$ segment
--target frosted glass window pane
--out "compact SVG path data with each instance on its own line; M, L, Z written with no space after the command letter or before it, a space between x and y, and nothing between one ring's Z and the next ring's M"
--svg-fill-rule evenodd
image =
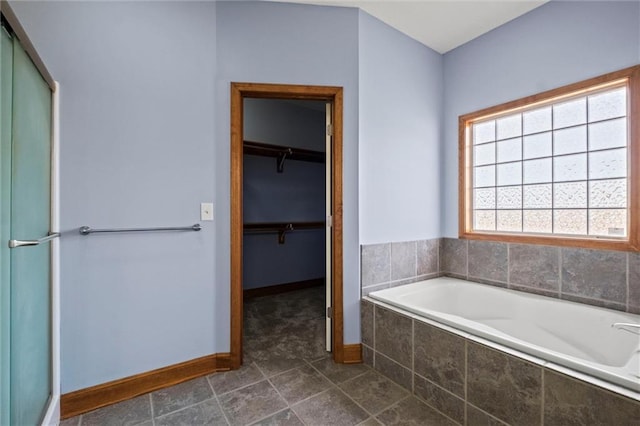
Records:
M523 210L523 232L542 233L552 233L552 210Z
M552 154L552 132L547 132L545 133L541 133L524 137L523 147L524 149L524 158L527 159L551 156Z
M494 120L490 121L476 124L473 125L473 134L474 144L476 144L493 141L495 140L495 121Z
M543 159L524 161L524 184L551 182L552 176L552 159L550 158Z
M552 184L546 184L544 185L527 185L523 187L523 202L524 208L552 208Z
M495 143L487 143L489 144L479 145L474 147L474 166L482 165L491 164L495 163Z
M490 166L476 167L474 170L474 187L478 187L495 186L495 165Z
M507 232L525 232L534 234L585 235L625 238L628 234L629 206L629 144L628 89L624 87L563 101L524 112L515 113L493 120L473 124L473 225L476 230Z
M497 142L497 154L498 162L504 162L522 160L522 142L521 138L515 138Z
M554 157L554 181L558 182L563 181L567 181L586 180L587 174L587 158L586 154L576 154L578 155L573 155L558 157Z
M587 151L587 137L586 126L580 126L556 131L554 131L554 140L553 145L554 155L568 154L570 153L583 152Z
M612 118L626 115L626 109L627 105L626 100L626 88L621 88L615 90L595 95L589 97L589 120L590 122Z
M551 126L552 122L551 117L551 107L545 107L538 109L523 113L523 118L524 134L527 134L541 132L551 130Z
M589 179L613 178L626 177L627 173L627 148L613 150L601 151L589 153Z
M628 146L627 145L627 122L626 118L616 119L617 120L606 121L589 125L589 150L595 150Z
M586 235L587 231L587 210L554 210L554 233L565 234L577 234Z
M497 209L520 209L522 206L522 186L516 186L514 187L501 187L497 188Z
M611 209L601 210L593 209L589 211L589 235L599 235L606 236L625 237L627 233L627 211L624 209Z
M496 227L495 218L495 211L474 211L474 229L479 230L485 230L494 231Z
M497 223L496 230L501 231L516 231L520 232L522 229L522 211L518 210L497 210Z
M586 98L582 98L553 106L553 125L555 129L586 123Z
M627 184L626 179L617 179L613 180L589 181L589 207L627 207Z
M498 140L503 139L511 138L521 136L522 132L521 125L521 114L515 114L517 115L508 116L497 120L497 134Z
M569 182L565 183L554 184L554 208L587 208L587 182Z
M521 184L522 178L522 162L511 163L501 164L497 165L497 183L499 186L508 185L516 185Z
M484 188L480 189L474 189L474 209L495 209L496 203L496 192L495 188Z

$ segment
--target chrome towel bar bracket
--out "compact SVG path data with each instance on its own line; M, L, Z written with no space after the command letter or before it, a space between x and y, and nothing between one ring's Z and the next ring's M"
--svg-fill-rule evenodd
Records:
M145 232L168 231L201 231L201 224L194 224L194 225L182 227L164 227L142 228L122 228L100 229L94 229L88 226L83 226L79 228L79 233L84 236L94 233L107 233L130 232Z

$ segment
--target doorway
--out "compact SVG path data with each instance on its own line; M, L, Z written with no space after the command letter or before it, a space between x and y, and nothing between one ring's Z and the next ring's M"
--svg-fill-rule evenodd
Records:
M272 99L306 101L322 101L327 104L326 117L332 122L327 128L327 154L326 162L328 193L327 200L328 212L326 219L322 226L327 228L327 282L328 308L326 312L329 335L332 339L326 342L335 362L343 363L344 357L342 308L342 88L337 87L239 83L232 83L231 88L231 351L230 355L232 368L239 368L242 363L243 343L243 267L244 207L243 192L245 139L244 134L244 103L246 99ZM293 152L288 150L285 154L273 152L278 170L284 167L285 156ZM279 241L285 239L287 230L277 231ZM264 149L269 147L254 146L258 149Z

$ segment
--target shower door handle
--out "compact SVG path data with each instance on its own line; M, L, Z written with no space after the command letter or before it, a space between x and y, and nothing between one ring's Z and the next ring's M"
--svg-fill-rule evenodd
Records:
M8 244L9 248L15 248L27 246L35 246L49 241L60 236L60 233L49 233L49 235L36 240L9 240Z

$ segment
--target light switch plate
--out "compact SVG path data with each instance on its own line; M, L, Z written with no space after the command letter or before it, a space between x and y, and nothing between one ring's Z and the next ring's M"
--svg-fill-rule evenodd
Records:
M204 221L213 221L213 203L201 203L201 220Z

